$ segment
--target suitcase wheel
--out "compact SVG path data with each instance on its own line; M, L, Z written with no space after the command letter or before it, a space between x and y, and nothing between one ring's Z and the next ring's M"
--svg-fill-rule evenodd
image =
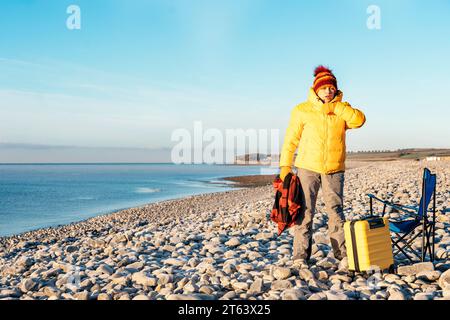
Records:
M388 272L391 273L395 274L396 273L396 269L394 264L393 264L389 266Z

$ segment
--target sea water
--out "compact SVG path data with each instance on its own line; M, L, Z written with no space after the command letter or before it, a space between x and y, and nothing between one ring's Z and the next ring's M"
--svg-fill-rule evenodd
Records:
M265 170L258 166L215 165L137 164L1 164L0 169L0 236L6 236L40 228L61 225L120 210L162 200L173 199L196 194L224 191L232 189L231 184L221 180L221 177L259 174Z

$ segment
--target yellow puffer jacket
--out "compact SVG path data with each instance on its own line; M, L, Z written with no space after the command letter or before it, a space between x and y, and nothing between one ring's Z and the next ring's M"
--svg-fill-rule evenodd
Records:
M336 97L329 103L324 104L319 98L313 89L310 89L307 101L298 105L292 110L289 124L285 136L281 153L279 167L287 166L291 167L295 151L298 147L298 153L294 165L299 168L307 169L315 172L327 174L345 170L345 163L346 151L345 138L346 130L361 127L365 122L365 117L364 113L357 109L351 107L349 103L342 101L343 92L338 91Z

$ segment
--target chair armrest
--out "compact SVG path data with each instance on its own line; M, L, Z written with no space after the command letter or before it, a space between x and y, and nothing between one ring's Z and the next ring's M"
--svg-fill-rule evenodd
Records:
M367 194L368 197L371 198L375 199L381 202L385 201L381 199L372 194Z
M417 214L418 212L418 206L403 205L397 204L392 204L396 206L395 207L404 212L412 214ZM410 211L405 209L405 208L410 209L415 211Z
M419 208L418 206L402 205L398 205L404 208L406 208L414 210L417 212Z
M397 204L395 204L391 202L384 200L381 199L377 197L372 194L368 194L369 198L372 198L386 205L396 209L400 211L402 211L406 213L413 214L417 213L417 211L415 212L410 211L403 208L407 207L408 206L404 206Z

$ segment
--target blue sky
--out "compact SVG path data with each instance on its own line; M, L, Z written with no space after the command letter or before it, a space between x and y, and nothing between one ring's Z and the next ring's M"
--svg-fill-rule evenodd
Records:
M164 148L172 146L171 133L176 128L192 129L194 120L202 120L204 128L280 129L282 140L292 107L304 100L312 83L314 67L319 64L329 65L336 75L345 100L364 111L367 117L367 124L361 129L348 131L348 150L389 149L416 147L450 147L450 104L447 97L450 87L450 21L450 2L445 0L425 1L395 1L333 0L309 1L229 0L225 1L185 0L172 1L72 0L19 0L0 2L0 143L15 143L96 147ZM77 4L81 10L81 30L66 29L67 6ZM369 30L366 25L368 5L378 5L381 11L381 30Z

